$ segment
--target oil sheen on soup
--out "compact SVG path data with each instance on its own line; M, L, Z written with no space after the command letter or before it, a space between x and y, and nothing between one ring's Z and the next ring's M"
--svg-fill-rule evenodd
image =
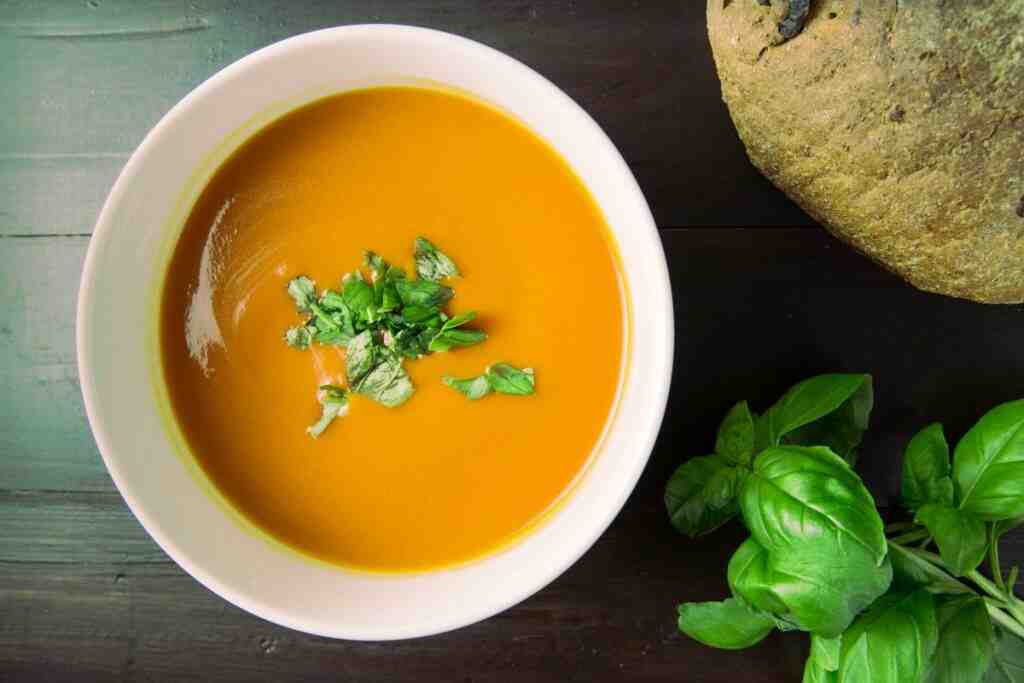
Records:
M598 208L580 181L552 148L506 114L461 95L423 88L396 87L362 90L323 99L281 118L251 138L219 168L193 207L171 259L164 286L160 321L162 364L174 416L193 456L229 503L264 532L303 553L335 564L375 571L419 571L471 561L512 541L540 522L581 475L612 411L622 368L625 323L621 280L614 246ZM305 352L286 346L282 332L301 321L285 285L300 273L337 289L341 275L359 266L367 248L411 272L413 241L420 234L453 258L460 270L449 312L478 311L477 325L490 335L484 343L404 363L417 390L404 405L392 409L353 395L347 414L314 440L305 429L319 417L318 385L344 382L344 348L314 345ZM441 376L472 377L499 360L536 370L536 393L530 396L491 395L475 402L441 383Z

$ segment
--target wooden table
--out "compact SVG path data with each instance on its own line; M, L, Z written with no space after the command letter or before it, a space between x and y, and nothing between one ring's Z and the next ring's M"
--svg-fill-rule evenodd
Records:
M724 597L726 560L743 535L735 524L698 543L674 533L661 507L662 484L679 461L709 451L717 421L734 399L747 398L761 409L790 384L810 374L830 370L867 371L876 375L877 407L861 468L882 506L893 502L900 453L910 433L931 420L944 420L950 433L961 434L989 405L1024 395L1024 311L1019 307L987 307L916 292L827 235L750 167L724 108L705 36L703 3L689 0L619 2L463 0L345 2L93 0L8 0L0 6L0 344L0 681L328 680L333 681L797 681L807 642L802 634L777 635L741 654L708 650L679 635L673 619L676 602ZM82 261L99 207L126 159L150 127L190 89L225 65L266 44L311 29L357 22L400 22L458 32L507 52L547 75L590 111L620 147L652 204L671 266L677 321L677 353L668 415L647 471L619 518L588 554L551 586L502 615L446 635L407 642L367 644L332 641L282 629L243 612L202 588L159 550L128 511L102 465L83 413L73 343L76 294ZM1024 559L1019 535L1003 552L1008 561Z

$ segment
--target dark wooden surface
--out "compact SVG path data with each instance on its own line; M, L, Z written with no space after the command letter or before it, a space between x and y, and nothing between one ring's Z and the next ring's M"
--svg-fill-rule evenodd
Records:
M673 621L676 602L725 596L724 566L742 534L735 525L697 543L675 535L661 510L662 484L679 461L710 449L715 424L733 400L746 397L761 408L794 381L826 369L868 371L876 376L877 409L861 468L882 505L892 501L900 451L911 431L936 418L957 435L992 404L1024 394L1024 308L975 305L916 292L826 235L750 167L720 99L704 31L703 3L693 0L626 2L539 1L205 2L9 0L0 4L0 331L0 668L0 681L328 680L333 681L797 681L806 646L801 635L776 636L740 654L708 650L678 635ZM337 642L289 631L251 617L202 588L159 551L127 510L102 466L83 414L73 347L74 305L81 265L98 208L128 155L158 118L190 89L230 61L280 38L320 27L366 21L413 23L458 32L504 50L549 76L592 113L623 151L653 206L671 266L677 319L677 355L668 415L650 465L618 520L588 554L549 588L500 616L440 637L384 645ZM1024 542L1012 535L1003 559L1024 560Z

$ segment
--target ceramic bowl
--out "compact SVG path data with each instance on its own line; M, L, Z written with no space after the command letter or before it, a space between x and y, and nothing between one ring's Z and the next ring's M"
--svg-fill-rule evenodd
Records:
M479 43L433 30L391 25L361 25L327 29L290 38L244 57L203 83L166 114L131 156L102 209L86 258L78 301L77 342L80 377L90 424L109 472L133 513L164 551L203 585L236 605L270 621L306 632L345 639L384 640L430 635L476 622L518 603L559 576L593 544L619 512L647 462L663 416L671 376L674 328L670 286L664 254L648 205L621 155L593 120L562 91L523 64ZM169 257L190 207L217 166L251 134L281 114L326 95L375 85L433 83L467 92L516 117L560 152L595 197L617 242L627 286L629 341L620 398L605 437L573 492L544 525L507 549L458 568L408 575L372 575L312 562L255 534L213 494L169 427L157 340L159 294Z

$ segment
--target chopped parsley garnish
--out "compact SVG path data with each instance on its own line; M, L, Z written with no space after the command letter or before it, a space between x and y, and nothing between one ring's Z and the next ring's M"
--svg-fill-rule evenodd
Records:
M456 293L440 281L460 275L453 260L425 238L419 237L415 241L414 255L416 279L409 279L404 270L391 265L375 252L365 251L363 265L369 272L369 280L360 269L347 274L342 278L339 289L325 289L318 295L315 282L306 276L295 277L287 284L287 291L305 320L284 333L286 345L299 350L307 350L314 344L346 348L347 388L324 384L318 393L322 414L320 420L306 431L318 437L336 417L347 412L349 392L362 395L389 407L398 407L414 394L414 387L403 365L404 360L478 344L488 339L484 331L465 327L477 317L473 310L450 316L444 309ZM521 395L533 393L532 370L517 370L505 364L498 364L488 369L486 375L470 380L445 380L451 387L463 382L474 383L475 389L459 389L474 400L492 391Z
M314 438L319 437L335 418L343 415L347 412L348 406L347 392L344 388L333 385L322 385L318 393L318 398L321 404L321 417L316 423L307 428L307 432Z
M460 379L445 375L442 380L446 385L462 393L470 400L477 400L493 392L521 396L534 394L535 382L534 370L530 368L518 369L507 363L496 363L485 370L484 374L472 378Z
M422 237L417 237L414 254L417 274L420 279L437 282L447 277L459 276L460 274L454 262L429 241Z

